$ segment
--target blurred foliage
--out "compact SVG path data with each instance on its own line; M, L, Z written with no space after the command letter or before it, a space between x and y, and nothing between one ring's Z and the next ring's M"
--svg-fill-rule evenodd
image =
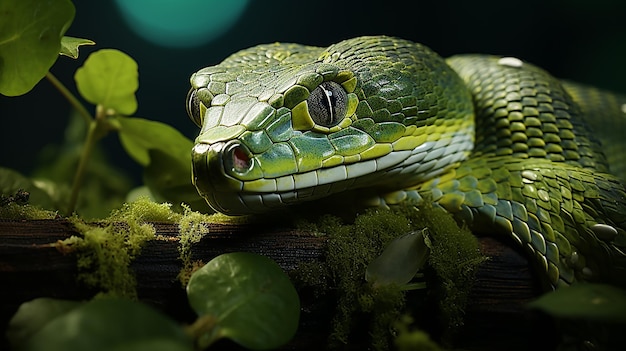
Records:
M68 124L61 144L50 144L42 149L38 158L37 167L31 175L35 184L45 191L52 200L54 204L53 208L67 209L71 186L83 147L87 127L84 122L77 114L73 113ZM122 205L133 184L131 179L127 173L115 166L115 163L110 161L100 145L96 145L91 157L87 165L85 179L82 186L82 192L77 205L77 212L86 219L93 218L102 218L108 215L113 209L118 208ZM47 204L34 201L33 204L40 205L45 208L51 208Z

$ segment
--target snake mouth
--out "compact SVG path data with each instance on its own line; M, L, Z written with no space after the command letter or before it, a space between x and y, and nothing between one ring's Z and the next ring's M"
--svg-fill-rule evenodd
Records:
M272 178L264 177L259 162L245 145L236 139L227 142L205 143L199 142L192 148L192 164L193 176L192 180L198 192L207 202L213 210L229 215L241 215L267 212L294 203L320 198L344 189L355 180L346 180L346 170L344 166L338 166L328 170L316 170L299 174L288 174Z
M267 212L292 204L319 199L348 190L372 186L381 183L387 173L399 166L397 173L401 173L405 161L417 157L423 158L426 152L435 143L427 143L421 147L411 150L397 151L377 158L350 164L341 164L326 168L318 168L304 172L287 172L270 176L263 172L262 162L240 141L235 139L231 141L210 143L197 142L192 151L193 182L199 193L215 211L230 215L241 215ZM423 166L433 165L436 160L422 165Z
M207 143L197 143L192 150L192 164L193 176L192 181L198 192L207 202L213 210L229 215L242 215L266 212L277 207L281 207L284 203L296 198L295 194L297 190L292 188L288 185L280 189L277 188L275 179L264 179L260 170L259 163L247 147L237 140L232 140L227 142Z

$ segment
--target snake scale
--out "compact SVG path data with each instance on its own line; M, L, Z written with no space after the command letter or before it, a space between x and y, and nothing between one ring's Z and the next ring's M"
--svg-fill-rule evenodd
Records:
M417 202L427 199L469 225L476 232L503 233L523 247L540 267L552 288L580 281L600 281L626 286L626 192L619 178L609 173L609 163L588 124L602 125L616 113L623 116L626 99L616 95L596 93L601 103L588 103L579 96L594 95L584 87L559 81L538 67L515 58L480 55L458 55L445 60L424 45L384 35L347 39L326 48L284 43L261 45L237 52L216 65L193 73L186 106L191 119L201 128L192 151L193 184L214 210L231 215L261 213L305 202L334 207L346 199L367 206L391 206L410 199Z

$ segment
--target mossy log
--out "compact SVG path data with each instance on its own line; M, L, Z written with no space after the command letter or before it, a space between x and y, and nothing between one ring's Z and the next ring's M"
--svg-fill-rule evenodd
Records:
M481 251L490 258L479 269L465 310L464 323L454 338L454 347L471 350L519 350L536 349L540 340L552 337L554 329L549 319L525 308L526 303L540 295L543 290L527 258L507 243L490 236L479 237ZM53 220L0 221L0 324L4 332L8 322L21 303L39 297L48 297L77 300L88 299L97 292L77 281L76 255L59 252L53 244L78 233L71 223L62 219ZM193 247L193 258L206 262L222 253L240 251L260 253L271 258L287 271L295 269L300 263L324 259L326 240L322 237L285 227L238 224L209 224L209 234ZM169 223L153 223L158 238L147 243L132 264L132 270L136 277L138 297L184 323L192 320L194 316L187 304L185 292L177 278L182 266L178 249L178 225ZM301 295L302 313L298 334L285 349L305 350L322 348L327 338L334 305L331 295L321 299L305 293ZM0 349L8 349L3 331L3 339Z

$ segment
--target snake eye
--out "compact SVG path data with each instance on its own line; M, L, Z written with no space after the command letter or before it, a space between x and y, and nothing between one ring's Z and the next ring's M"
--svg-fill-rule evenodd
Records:
M211 93L206 88L198 89L191 88L187 95L186 102L186 109L189 117L198 127L202 127L205 112L211 101L213 97Z
M202 122L200 114L199 103L197 96L197 90L192 88L189 91L187 95L186 102L187 102L186 107L187 113L190 118L197 126L201 127Z
M322 83L312 91L307 100L308 107L310 116L316 124L326 127L331 127L336 125L344 119L347 110L348 100L347 93L340 84L330 81Z

